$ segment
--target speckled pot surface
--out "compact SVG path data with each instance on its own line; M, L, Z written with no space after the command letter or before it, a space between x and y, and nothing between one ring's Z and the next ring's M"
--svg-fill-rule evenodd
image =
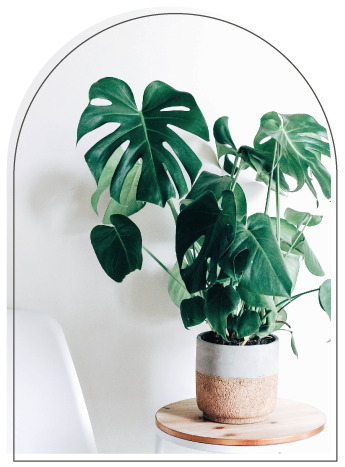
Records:
M196 394L197 404L206 419L221 423L237 424L254 423L265 420L276 406L277 394L279 356L279 339L275 336L274 342L265 345L237 346L213 344L202 339L206 333L197 335L196 372Z

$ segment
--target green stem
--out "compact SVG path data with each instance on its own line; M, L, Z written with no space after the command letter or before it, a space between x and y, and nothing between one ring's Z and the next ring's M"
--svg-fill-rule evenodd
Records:
M295 295L289 299L284 300L277 305L277 307L283 303L285 304L276 312L278 313L284 308L288 305L293 301L301 296L314 292L319 291L319 288L311 290ZM286 302L288 303L285 303Z
M287 256L297 243L303 232L308 225L310 221L312 218L311 214L307 222L302 229L299 234L296 238L294 242L292 244L288 251L285 253L284 258Z
M234 177L236 168L239 157L239 156L238 152L235 157L234 163L232 169L231 174L231 178L233 181Z
M173 279L177 282L189 293L184 284L181 283L172 273L154 254L147 248L143 245L142 244L143 249L162 267Z
M172 200L173 199L169 199L167 202L172 212L174 219L175 223L176 223L178 215L178 213L176 209Z
M274 155L272 165L272 169L270 175L269 183L266 200L265 211L264 213L267 214L269 205L270 195L271 190L275 164L276 159L277 147L278 143L276 140L275 144Z
M235 185L236 187L237 180L244 164L242 159L241 161L238 168L235 178L233 180L231 187L231 191L234 191Z
M279 169L279 164L278 162L276 169L276 234L278 245L280 245L280 192L280 188Z

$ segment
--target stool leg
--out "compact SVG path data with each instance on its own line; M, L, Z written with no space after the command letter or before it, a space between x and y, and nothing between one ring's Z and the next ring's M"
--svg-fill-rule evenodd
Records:
M160 454L164 453L164 442L163 438L161 438L156 432L155 439L155 454Z

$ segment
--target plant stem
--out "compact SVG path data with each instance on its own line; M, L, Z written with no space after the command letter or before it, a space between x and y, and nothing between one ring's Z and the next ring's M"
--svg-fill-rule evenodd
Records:
M178 215L178 213L176 209L172 200L173 199L169 199L167 202L172 212L175 222L176 223Z
M276 140L275 144L274 155L272 165L272 169L270 175L269 183L266 200L265 211L264 213L267 214L269 205L270 195L271 190L275 164L276 159L276 155L278 142Z
M306 224L304 226L287 252L285 253L284 258L287 256L297 243L303 232L308 225L310 221L312 218L311 214Z
M189 293L184 284L181 283L172 273L152 252L147 248L143 245L142 244L143 249L162 267L173 279L177 282Z
M231 178L233 181L235 174L235 172L237 164L239 158L239 154L237 153L235 157L234 163L232 169L231 174Z
M236 185L238 177L242 169L243 163L242 159L241 161L238 168L235 178L233 180L231 187L231 191L234 191L234 189Z
M279 169L279 164L278 162L276 169L276 234L278 245L280 245L280 192L279 194L280 188Z
M277 307L283 303L285 304L276 312L278 313L284 308L288 305L293 301L301 296L314 292L319 291L319 288L311 290L295 295L289 299L284 300L277 305ZM284 302L287 301L287 303Z

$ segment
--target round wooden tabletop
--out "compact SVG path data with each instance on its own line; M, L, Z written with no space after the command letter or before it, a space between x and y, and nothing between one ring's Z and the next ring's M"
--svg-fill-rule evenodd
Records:
M285 399L278 399L276 408L265 421L252 424L236 425L216 423L204 419L196 404L196 399L193 398L173 403L163 407L156 413L156 425L162 431L172 436L190 441L202 443L222 445L264 445L286 443L307 438L315 435L323 430L326 420L325 414L312 406L302 403Z

